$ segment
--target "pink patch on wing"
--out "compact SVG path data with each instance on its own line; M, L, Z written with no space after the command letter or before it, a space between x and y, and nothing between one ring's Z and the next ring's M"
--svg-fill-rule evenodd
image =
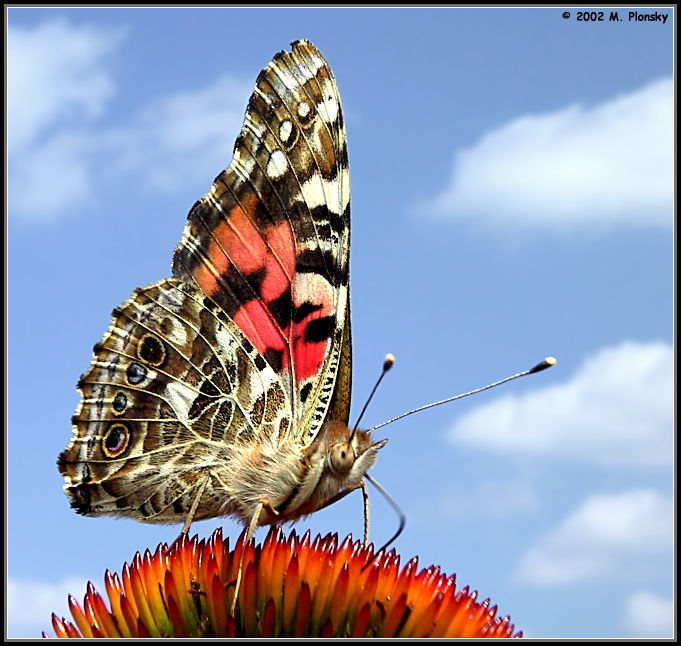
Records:
M304 340L308 325L314 320L335 315L334 290L324 278L313 273L295 275L296 247L292 231L287 220L258 231L247 215L257 207L257 196L251 196L244 204L245 211L239 206L234 207L226 220L220 223L213 232L214 239L209 246L208 254L213 270L220 275L227 274L232 264L244 277L257 271L263 271L258 297L243 304L235 314L234 321L259 352L265 356L269 350L281 353L280 373L291 371L291 356L293 361L296 380L299 383L318 374L329 349L330 339L312 342ZM282 331L271 311L271 305L290 288L292 296L292 307L299 307L305 303L318 307L299 322L290 322ZM195 278L204 291L210 295L221 289L217 278L208 266L202 265L196 270Z
M279 328L273 321L269 313L261 302L253 299L240 308L234 317L234 321L253 344L260 354L264 355L269 350L282 351L282 371L288 370L289 365L286 341Z
M294 340L294 363L296 367L296 377L297 383L305 380L319 372L325 358L329 344L329 340L317 342L308 342L303 338Z
M270 311L270 305L289 289L295 269L295 250L293 236L288 222L282 222L275 227L266 228L262 233L266 241L263 245L263 253L259 267L264 267L264 276L260 285L259 298L249 301L240 308L234 317L234 321L246 335L263 356L269 351L281 352L281 372L290 371L290 360L288 348L289 326L282 330L276 322Z
M326 356L329 345L330 339L313 342L305 340L307 327L312 321L334 315L335 311L334 297L335 291L326 280L317 274L305 274L296 276L294 302L297 305L305 302L309 302L320 307L306 316L302 321L293 323L292 332L293 357L297 382L300 382L318 373Z

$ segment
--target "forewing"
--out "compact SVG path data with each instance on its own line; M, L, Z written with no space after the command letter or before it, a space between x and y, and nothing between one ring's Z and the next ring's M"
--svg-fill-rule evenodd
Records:
M350 225L349 182L346 139L339 93L330 68L318 50L307 41L295 41L290 52L280 52L259 75L230 166L217 177L207 194L193 206L173 261L173 275L198 286L232 319L280 378L291 399L294 417L291 431L303 445L312 441L330 412L347 424L350 385L349 256Z

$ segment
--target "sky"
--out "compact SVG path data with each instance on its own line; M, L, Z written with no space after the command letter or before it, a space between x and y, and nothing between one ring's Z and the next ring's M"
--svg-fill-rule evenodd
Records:
M51 612L68 617L67 593L82 599L88 579L104 593L104 569L117 571L139 551L175 540L179 526L147 525L124 519L78 517L69 507L55 459L71 437L70 419L80 398L74 385L90 363L92 347L107 329L111 311L136 288L170 275L170 261L190 208L228 163L255 78L272 56L298 38L310 38L327 58L338 82L347 130L352 192L351 298L354 352L352 421L356 418L389 352L397 358L362 421L368 427L421 405L490 383L555 355L557 366L491 391L408 417L375 433L389 439L371 472L407 515L406 527L394 545L404 564L416 554L422 567L434 564L491 600L528 637L672 637L674 633L674 216L673 8L657 8L667 21L630 19L628 8L595 21L578 20L578 11L556 8L460 9L8 8L7 17L7 636L52 635ZM294 525L297 532L362 536L362 497L356 494ZM380 545L394 533L398 520L390 505L371 488L371 540ZM191 531L207 538L217 526L235 541L242 527L229 517L195 523Z

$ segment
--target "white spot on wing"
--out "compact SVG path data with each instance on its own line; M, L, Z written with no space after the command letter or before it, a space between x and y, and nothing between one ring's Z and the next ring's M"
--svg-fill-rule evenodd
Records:
M324 65L324 61L316 55L312 54L306 57L306 65L300 65L299 70L306 80L310 80L314 78L317 73Z
M293 127L291 121L287 120L281 124L279 133L281 141L284 143L287 143L292 133Z
M294 305L299 307L307 302L322 306L321 315L325 316L330 314L335 300L336 291L326 278L316 273L296 273L292 292Z
M298 114L301 118L305 118L309 113L310 111L310 107L308 103L304 101L302 101L298 106Z
M162 290L159 294L157 300L158 300L158 304L167 309L174 311L181 309L184 304L186 296L174 287L170 287Z
M228 356L237 352L238 341L228 328L221 325L215 329L216 344L221 352Z
M339 215L343 214L349 203L349 175L346 169L341 169L340 176L329 180L322 178L319 174L315 174L301 186L302 192L302 198L307 204L311 208L324 205L331 211Z
M186 384L182 382L173 380L168 382L166 387L166 391L168 395L167 402L173 410L177 420L188 426L188 414L197 395L196 390L190 387Z
M169 318L170 325L170 329L165 331L165 335L172 345L178 348L186 346L188 340L187 331L184 326L180 321Z
M338 103L333 95L329 95L322 103L318 104L318 110L320 114L327 123L332 123L337 119L339 110Z
M271 155L267 165L266 172L270 179L276 179L282 176L286 171L288 167L288 162L285 154L280 150L274 150Z

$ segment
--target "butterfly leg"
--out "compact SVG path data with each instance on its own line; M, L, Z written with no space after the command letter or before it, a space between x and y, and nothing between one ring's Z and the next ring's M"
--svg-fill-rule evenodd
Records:
M209 472L203 479L200 484L198 492L193 502L182 529L179 535L171 545L169 549L175 546L180 539L184 536L187 536L200 502L201 498L210 479L211 475Z
M364 509L364 546L368 548L369 536L369 502L368 489L363 479L359 484L349 489L344 490L334 495L323 505L316 509L319 510L329 506L339 501L349 494L358 489L362 489Z
M255 533L263 509L267 509L270 513L278 514L271 504L268 499L262 499L258 504L249 524L244 540L243 547L240 557L237 573L237 577L230 612L231 616L234 617L242 577L243 563L246 547L252 539Z
M369 541L369 501L368 490L365 482L362 479L361 484L363 497L364 509L364 547L368 549Z

